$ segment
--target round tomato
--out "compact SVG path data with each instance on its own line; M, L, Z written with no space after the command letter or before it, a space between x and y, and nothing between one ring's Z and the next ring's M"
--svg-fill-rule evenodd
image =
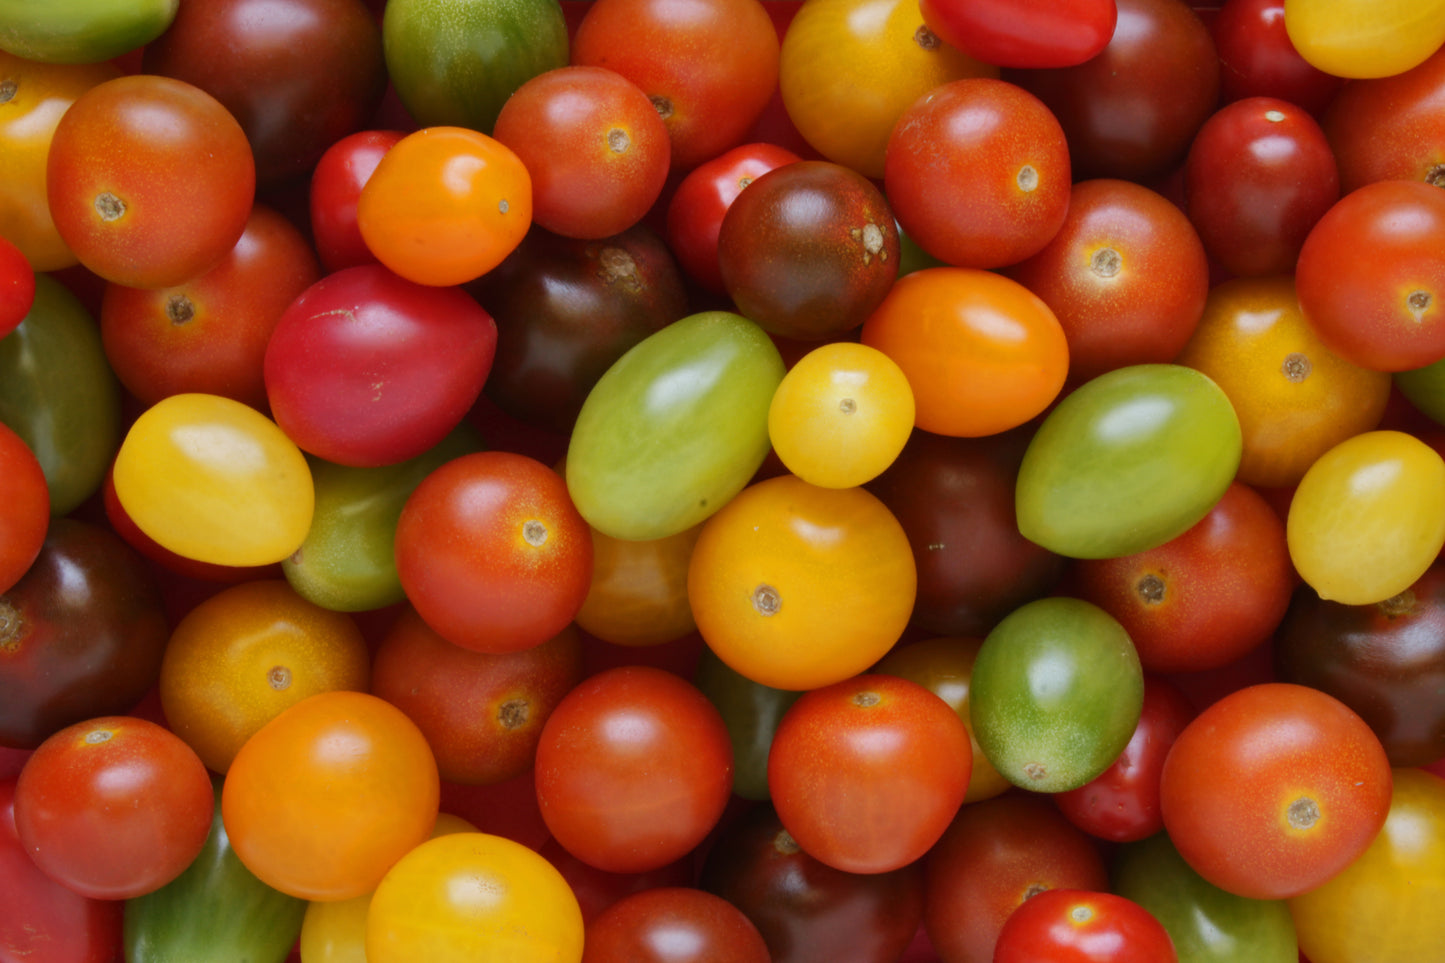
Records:
M1286 25L1284 0L1225 0L1210 24L1221 62L1221 94L1225 103L1255 96L1276 97L1299 105L1317 116L1328 106L1344 84L1344 78L1325 73L1302 58L1289 38Z
M1363 853L1386 820L1391 798L1391 769L1378 739L1361 718L1342 703L1318 690L1286 683L1263 683L1242 688L1210 705L1179 734L1164 763L1160 787L1161 810L1167 832L1187 862L1206 879L1229 892L1255 899L1281 899L1301 894L1325 882Z
M769 963L771 956L756 926L734 905L706 891L687 887L659 887L625 897L607 909L587 925L583 963Z
M1178 957L1169 933L1150 912L1132 900L1107 892L1056 889L1040 893L1021 904L1002 925L995 950L994 963L1028 963L1046 958L1051 963L1176 963Z
M381 263L408 280L434 286L456 285L475 279L495 267L521 242L532 222L532 185L527 167L509 147L479 131L458 127L431 127L409 133L386 152L359 193L356 222L366 245Z
M1425 60L1445 42L1445 3L1440 0L1293 0L1285 5L1285 25L1291 43L1306 61L1332 75L1355 79L1389 76L1404 72Z
M0 337L4 337L23 321L33 306L36 290L35 272L20 249L11 241L0 234Z
M0 594L5 593L20 580L38 556L45 539L50 520L50 501L44 473L39 462L24 441L4 423L0 421L0 504L7 506L0 516Z
M386 152L405 136L405 132L392 130L364 130L351 134L332 143L321 156L312 171L308 199L309 219L314 242L322 266L329 272L378 261L362 239L357 222L357 206L361 191Z
M986 270L958 267L939 267L920 270L899 278L881 304L863 324L861 342L881 351L899 365L911 385L916 405L915 426L936 434L975 437L994 434L1020 425L1041 413L1058 396L1067 376L1068 350L1064 331L1048 305L1017 282Z
M14 814L18 835L26 850L45 873L81 895L102 899L129 899L156 890L178 876L200 852L209 832L214 798L209 774L194 752L175 735L153 722L128 716L103 716L60 730L45 741L26 762L15 787Z
M1424 181L1438 186L1445 181L1445 152L1440 145L1445 129L1445 118L1434 108L1445 81L1445 47L1418 66L1399 74L1350 83L1330 100L1320 122L1338 162L1342 188L1346 193L1371 182L1390 179Z
M234 849L248 869L275 889L303 899L346 900L373 890L396 861L428 837L438 814L440 787L435 760L422 732L398 709L378 697L358 692L333 691L315 694L283 710L247 740L231 764L222 793L223 820Z
M475 453L454 459L429 475L410 495L398 521L395 549L398 573L408 598L428 624L451 643L482 652L514 652L535 646L556 635L572 621L589 591L593 561L590 530L568 496L566 484L556 472L528 456L501 451Z
M592 528L593 572L587 595L575 618L577 625L593 636L616 645L649 646L673 641L697 629L687 596L687 573L692 551L701 532L701 525L659 539L641 540L616 539Z

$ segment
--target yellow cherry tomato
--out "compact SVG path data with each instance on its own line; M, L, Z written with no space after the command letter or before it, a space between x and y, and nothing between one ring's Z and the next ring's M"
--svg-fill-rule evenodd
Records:
M1404 432L1380 430L1358 434L1327 451L1307 470L1290 503L1287 519L1287 538L1290 555L1298 573L1321 597L1348 605L1368 605L1388 599L1412 586L1436 558L1445 544L1445 461L1427 444Z
M120 446L113 469L115 491L122 507L141 530L165 548L190 559L227 566L258 566L282 561L300 547L309 530L315 505L311 472L301 451L270 419L240 402L209 394L182 394L168 397L141 414Z
M1318 69L1336 76L1359 79L1393 76L1422 63L1445 42L1445 0L1285 0L1285 27L1291 43L1303 58Z
M473 963L482 959L512 963L578 963L582 956L584 925L580 906L567 881L545 858L525 846L502 837L478 832L447 835L425 842L400 859L384 877L374 894L366 926L366 959L371 963Z
M845 488L861 485L877 476L897 458L912 431L915 414L913 390L899 365L878 349L851 341L821 345L802 357L785 376L773 395L768 420L770 439L779 458L791 472L811 484L828 488Z

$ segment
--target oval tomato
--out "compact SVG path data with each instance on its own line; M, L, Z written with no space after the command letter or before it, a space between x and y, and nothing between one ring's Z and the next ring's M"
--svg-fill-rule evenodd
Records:
M1114 0L1072 0L1063 4L1054 0L1005 0L969 0L921 0L920 7L925 22L947 43L987 63L1003 67L1030 68L1063 67L1081 63L1101 53L1116 29L1117 9Z
M1285 8L1285 25L1291 42L1307 62L1330 74L1347 78L1366 78L1390 76L1412 68L1433 54L1445 40L1445 2L1432 0L1293 0Z

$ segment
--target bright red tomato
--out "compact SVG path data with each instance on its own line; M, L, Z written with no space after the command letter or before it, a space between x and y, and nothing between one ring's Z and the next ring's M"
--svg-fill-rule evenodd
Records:
M0 595L9 590L26 572L39 554L49 526L50 516L50 498L44 474L39 461L22 438L0 421L0 504L5 508L0 513Z
M804 851L827 865L852 873L888 872L906 865L921 857L943 834L964 800L973 763L969 731L947 703L919 684L892 675L864 675L805 693L784 715L773 738L768 758L768 788L780 819Z
M602 672L574 688L555 709L543 730L535 765L537 799L548 829L565 849L593 867L616 873L639 873L663 867L692 851L717 824L731 794L733 762L728 730L718 710L690 682L663 670L645 666L626 666Z
M1028 900L1012 913L1000 932L993 963L1035 963L1043 959L1053 963L1176 963L1178 956L1168 931L1149 911L1133 901L1111 893L1058 889L1041 893Z
M387 151L405 136L405 132L393 130L365 130L351 134L333 143L323 154L312 172L309 191L310 224L316 249L323 267L328 273L363 264L377 263L377 258L366 245L357 222L357 206L361 191Z
M130 716L105 716L64 728L43 742L23 767L15 788L14 813L19 839L43 872L80 895L102 899L127 899L157 890L183 872L200 851L210 830L215 799L209 774L193 750L175 734L150 721Z
M431 473L409 496L398 522L395 546L398 573L407 596L428 625L451 643L486 653L514 652L535 646L559 633L577 615L592 581L593 550L590 529L571 501L565 482L554 470L530 457L503 451L489 451L459 457Z
M923 0L918 4L926 25L947 43L984 62L1002 67L1036 68L1073 66L1100 54L1115 32L1118 13L1114 0Z
M15 244L0 235L0 338L4 336L17 327L30 311L35 297L35 273L25 255Z

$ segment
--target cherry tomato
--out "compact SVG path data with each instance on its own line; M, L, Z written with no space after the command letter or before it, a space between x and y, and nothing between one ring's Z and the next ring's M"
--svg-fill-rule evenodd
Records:
M1051 0L1002 1L998 0L921 0L920 7L926 24L947 43L983 61L1002 67L1035 68L1072 66L1100 54L1114 33L1117 19L1116 0L1072 0L1062 3Z
M769 963L771 956L756 926L732 903L705 891L688 887L659 887L625 897L608 908L587 925L582 963Z
M1299 55L1287 33L1284 0L1226 0L1210 23L1221 62L1221 93L1224 101L1229 102L1255 96L1275 97L1298 105L1317 116L1328 106L1344 84L1344 79L1323 72Z
M1348 78L1367 78L1388 76L1404 72L1425 60L1445 42L1445 4L1437 0L1291 0L1285 8L1285 24L1290 41L1306 61L1332 75Z
M0 236L0 337L4 337L23 321L30 311L35 299L35 272L21 250L4 236Z
M1045 958L1052 963L1176 963L1178 958L1171 937L1160 922L1138 903L1112 893L1054 889L1030 898L1011 914L999 932L993 963L1027 963Z
M700 525L660 539L640 540L616 539L592 528L593 572L587 595L575 617L577 625L589 634L619 646L651 646L673 641L697 629L687 596L687 572L693 549L702 530Z
M1425 181L1438 186L1445 178L1445 153L1440 146L1444 118L1433 108L1445 81L1445 48L1416 67L1395 75L1350 83L1331 99L1322 119L1322 126L1339 165L1342 190L1347 193L1374 181L1393 179Z
M308 205L314 243L322 265L328 273L377 261L362 237L357 222L357 207L361 191L386 152L405 136L405 132L392 130L363 130L348 135L332 143L320 157L312 171L309 190Z
M0 517L0 594L5 593L20 580L38 556L45 539L50 519L50 501L44 473L39 462L24 440L5 424L0 421L0 505L6 506Z

